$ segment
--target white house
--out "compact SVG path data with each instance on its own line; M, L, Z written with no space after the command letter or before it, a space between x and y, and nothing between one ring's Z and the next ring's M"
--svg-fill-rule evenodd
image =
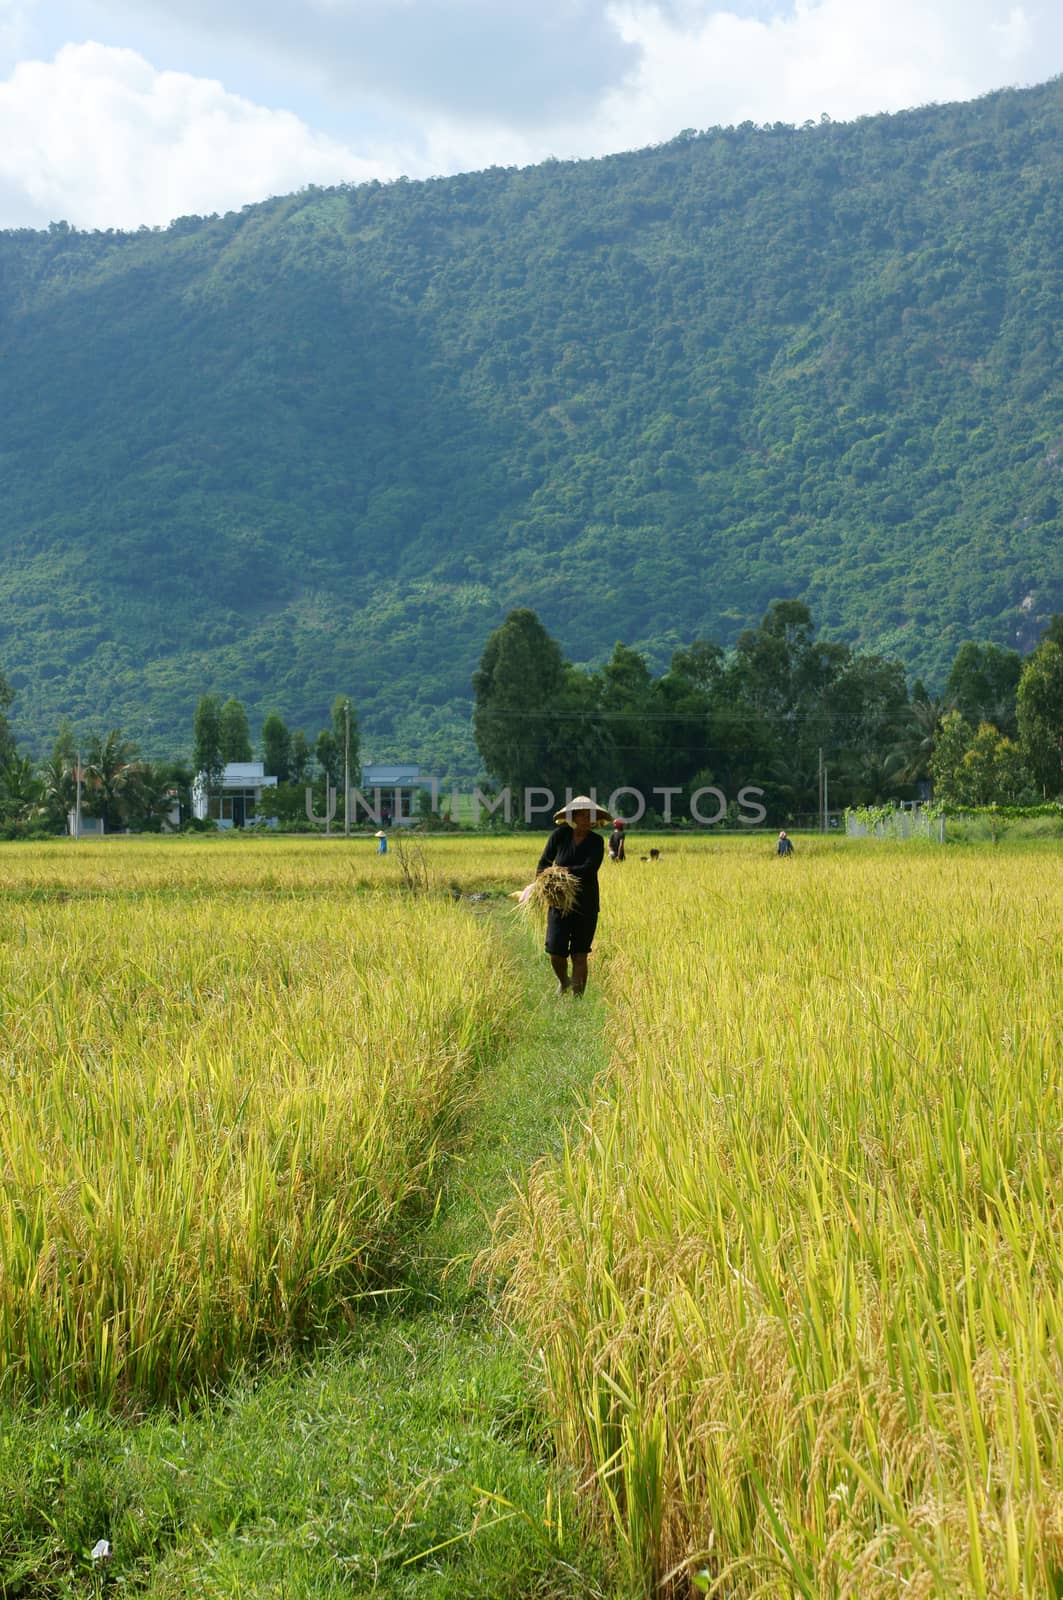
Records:
M218 794L208 797L202 774L197 775L193 783L193 815L199 819L213 818L221 829L242 828L256 822L264 790L276 787L278 782L276 776L265 776L263 762L249 762L229 763L224 767ZM275 819L269 819L269 824L275 826Z
M80 816L75 808L70 808L67 819L69 836L75 838L95 838L104 836L104 819L87 816L83 812Z
M371 763L362 767L361 793L379 814L384 825L409 826L420 819L419 801L422 794L436 800L431 778L422 777L419 765Z

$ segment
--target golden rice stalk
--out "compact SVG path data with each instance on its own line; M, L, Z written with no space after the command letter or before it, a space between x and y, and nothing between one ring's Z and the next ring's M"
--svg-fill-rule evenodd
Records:
M564 867L548 866L517 897L519 907L526 912L545 910L552 907L564 914L572 912L577 904L579 895L579 880Z

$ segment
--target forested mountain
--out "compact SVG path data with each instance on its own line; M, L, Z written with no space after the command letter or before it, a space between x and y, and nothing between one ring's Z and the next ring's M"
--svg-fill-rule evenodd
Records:
M512 605L532 606L575 661L601 660L619 637L660 663L699 634L728 644L777 597L800 597L838 638L892 654L936 685L966 637L1027 646L1063 600L1063 419L1057 342L1063 319L1063 79L1040 88L854 123L687 132L659 148L592 161L301 193L224 215L131 234L15 231L0 235L0 454L3 488L0 665L16 692L15 729L40 749L65 715L81 726L120 726L156 755L189 748L193 706L204 690L237 695L255 718L275 706L292 725L320 726L337 687L356 694L367 757L414 756L442 773L476 770L468 720L470 676L487 635Z

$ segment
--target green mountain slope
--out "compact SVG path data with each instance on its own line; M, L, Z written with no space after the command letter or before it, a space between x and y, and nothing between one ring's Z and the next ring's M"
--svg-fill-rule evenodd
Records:
M799 596L839 636L901 656L911 670L939 680L963 638L1029 643L1063 599L1063 416L1057 339L1063 313L1063 79L1040 88L852 124L719 130L625 156L432 181L308 192L157 232L80 234L64 227L0 234L0 478L3 485L0 664L17 690L17 728L30 742L45 743L59 719L124 727L156 755L186 747L197 696L213 688L315 730L339 687L357 696L369 755L417 755L441 771L476 770L467 725L469 676L487 633L513 604L531 604L575 660L592 661L621 637L661 660L699 632L729 641L777 596Z

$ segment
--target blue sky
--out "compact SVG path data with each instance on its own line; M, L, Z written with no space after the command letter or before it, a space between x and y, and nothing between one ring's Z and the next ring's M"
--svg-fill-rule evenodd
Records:
M82 227L162 225L176 215L222 211L311 183L430 175L633 148L668 138L680 130L751 120L800 122L827 113L836 119L977 95L999 86L1043 81L1063 71L1063 6L1053 0L639 0L0 0L0 226L42 226L61 217Z

